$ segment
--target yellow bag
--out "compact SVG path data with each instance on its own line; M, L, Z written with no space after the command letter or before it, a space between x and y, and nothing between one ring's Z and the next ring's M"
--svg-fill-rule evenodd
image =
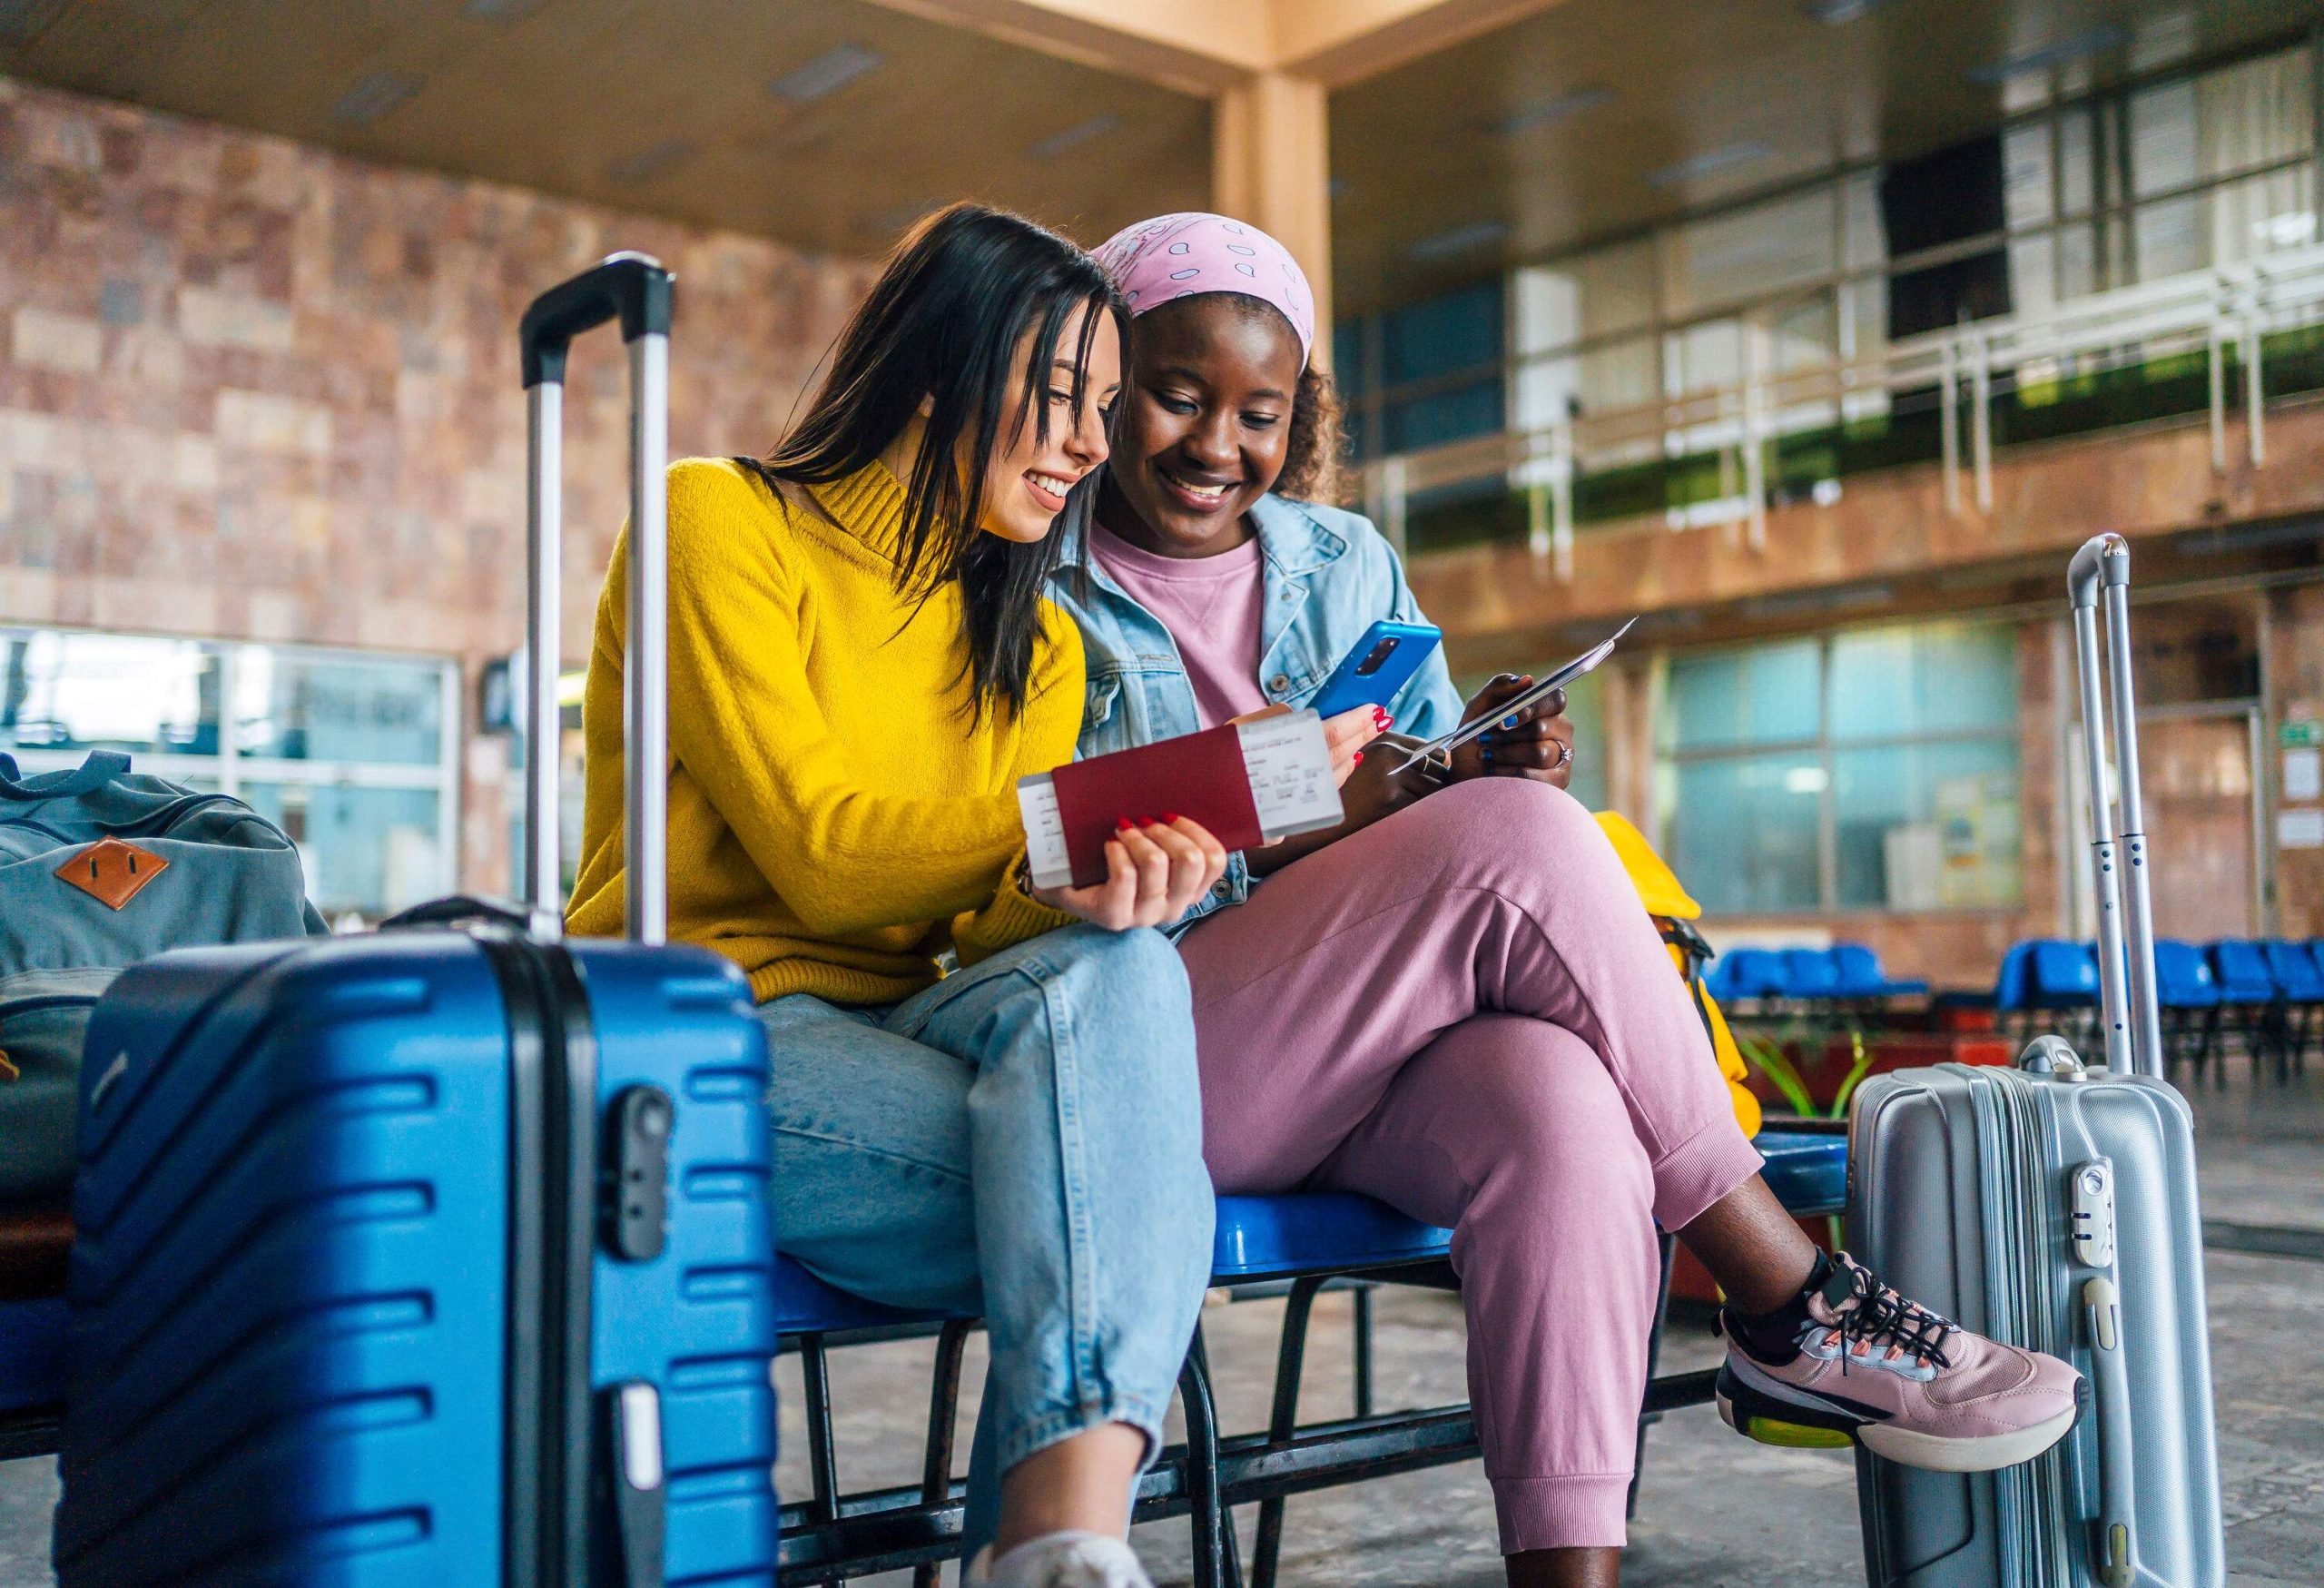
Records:
M1721 1011L1702 985L1702 968L1713 955L1710 947L1690 922L1700 917L1700 906L1684 889L1676 875L1631 823L1618 814L1600 811L1595 817L1621 861L1648 912L1653 917L1669 950L1677 971L1686 981L1710 1037L1719 1068L1728 1086L1738 1121L1747 1136L1756 1136L1763 1121L1760 1102L1746 1087L1747 1066Z

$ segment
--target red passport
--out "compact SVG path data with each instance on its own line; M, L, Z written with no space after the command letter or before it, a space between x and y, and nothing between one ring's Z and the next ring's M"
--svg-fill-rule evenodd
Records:
M1206 827L1229 851L1249 848L1298 832L1334 825L1344 818L1320 720L1309 711L1218 727L1096 757L1020 780L1019 792L1034 883L1044 887L1094 885L1107 879L1105 843L1117 833L1119 820L1181 816Z

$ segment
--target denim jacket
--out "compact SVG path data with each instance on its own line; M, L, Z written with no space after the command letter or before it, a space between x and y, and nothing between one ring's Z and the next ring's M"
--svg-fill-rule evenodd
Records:
M1423 621L1395 552L1367 519L1358 514L1268 494L1249 511L1262 547L1265 601L1258 681L1268 700L1304 706L1374 620ZM1170 630L1132 597L1087 553L1087 528L1101 480L1095 474L1078 488L1060 519L1061 559L1048 593L1077 623L1085 642L1088 694L1077 755L1088 757L1197 731L1201 726L1191 683ZM1463 710L1440 647L1399 694L1390 707L1399 732L1431 737L1456 725ZM1243 855L1236 853L1209 898L1197 902L1179 926L1247 897L1252 880Z

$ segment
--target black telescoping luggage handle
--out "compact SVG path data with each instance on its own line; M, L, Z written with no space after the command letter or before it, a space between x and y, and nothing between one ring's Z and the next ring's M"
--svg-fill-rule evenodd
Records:
M2072 560L2067 581L2075 636L2097 901L2099 975L2109 1068L2162 1077L2164 1068L2154 967L2151 852L2144 828L2128 612L2131 547L2122 536L2107 532L2086 540ZM2108 747L2111 739L2118 804L2108 799Z
M573 337L617 320L628 351L632 401L625 691L625 857L626 934L632 942L658 945L666 938L667 587L666 528L667 366L675 277L657 261L643 253L623 252L546 291L527 308L519 325L528 408L528 601L527 690L527 842L521 897L529 909L534 936L551 940L558 934L562 905L558 783L562 473L562 391L566 353Z
M647 334L668 335L671 327L674 276L651 257L633 251L612 254L595 267L548 290L534 301L520 321L524 385L529 389L545 380L561 381L571 340L617 318L625 343Z

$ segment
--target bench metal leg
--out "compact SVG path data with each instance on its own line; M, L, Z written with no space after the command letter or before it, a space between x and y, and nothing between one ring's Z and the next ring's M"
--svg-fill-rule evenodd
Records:
M1223 1502L1219 1465L1219 1430L1204 1335L1198 1322L1181 1375L1181 1390L1187 1426L1187 1487L1192 1522L1194 1588L1240 1588L1239 1559L1231 1517Z
M1288 1297L1281 1336L1269 1426L1270 1441L1288 1439L1295 1431L1307 1332L1315 1299L1326 1281L1320 1276L1295 1280ZM1252 1572L1252 1588L1275 1588L1285 1503L1280 1496L1261 1502Z
M936 1504L950 1496L963 1354L973 1324L964 1320L947 1321L940 1331L934 1365L921 1495L922 1504ZM914 1568L913 1588L940 1588L941 1563L930 1562Z
M836 1522L840 1511L834 1432L832 1415L827 1349L822 1334L809 1334L800 1336L799 1351L803 1370L813 1512L818 1522ZM845 1588L846 1577L828 1579L839 1588Z
M1659 1351L1667 1323L1675 1254L1675 1240L1669 1233L1657 1228L1660 1271L1660 1282L1647 1347L1646 1377L1650 1383L1658 1374ZM1642 1475L1648 1426L1659 1420L1660 1413L1641 1411L1638 1425L1633 1473L1626 1498L1626 1518L1635 1519Z
M1354 1410L1357 1419L1373 1415L1374 1397L1374 1285L1357 1280L1354 1293Z

